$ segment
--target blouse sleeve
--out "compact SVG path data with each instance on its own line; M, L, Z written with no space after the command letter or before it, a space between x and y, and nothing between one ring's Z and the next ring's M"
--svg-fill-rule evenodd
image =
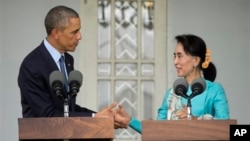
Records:
M141 121L140 121L137 119L132 117L131 122L130 120L129 126L136 131L141 134L142 128Z
M167 107L168 104L167 99L170 93L171 88L170 90L169 88L169 90L167 90L164 97L161 105L158 110L157 120L166 120L168 115L167 114L168 108L167 110L168 105Z
M214 119L229 119L229 108L228 101L226 96L225 91L222 85L220 84L218 84L217 87L216 94L214 98L214 104L215 114Z

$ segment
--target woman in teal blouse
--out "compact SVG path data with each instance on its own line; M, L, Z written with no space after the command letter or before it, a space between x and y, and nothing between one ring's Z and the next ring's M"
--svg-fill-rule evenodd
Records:
M214 82L216 75L216 69L215 65L211 61L211 52L206 46L205 42L200 37L190 34L182 35L176 36L177 43L174 54L174 63L178 76L185 79L189 85L188 88L187 95L190 95L192 92L190 86L194 79L200 78L205 79L206 87L202 93L196 96L191 99L192 107L191 106L192 115L192 119L229 119L229 107L227 98L223 87L220 83ZM188 113L187 106L187 99L182 97L175 94L172 88L171 88L166 91L161 107L158 110L157 120L178 120L187 119ZM142 132L141 122L137 119L128 115L121 105L115 120L118 127L124 128L128 125L135 130L140 133Z

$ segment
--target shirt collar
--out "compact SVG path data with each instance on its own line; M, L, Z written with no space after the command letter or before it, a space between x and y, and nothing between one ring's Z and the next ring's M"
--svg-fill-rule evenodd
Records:
M59 60L62 54L57 50L56 50L45 38L43 42L46 48L52 57L55 62L57 63Z

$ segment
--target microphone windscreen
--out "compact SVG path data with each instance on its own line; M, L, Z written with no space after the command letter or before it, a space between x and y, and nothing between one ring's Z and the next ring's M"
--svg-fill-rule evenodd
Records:
M184 78L180 78L178 79L174 82L173 87L175 94L182 96L185 96L188 89L188 83Z
M204 79L200 78L197 78L194 80L193 81L191 84L191 88L192 92L195 92L196 94L200 94L204 91L206 87L206 83Z
M54 71L50 74L49 79L51 88L52 86L53 88L53 84L55 81L59 81L63 86L64 84L64 76L60 71L56 70L57 71Z
M71 71L69 74L69 76L68 81L70 85L72 81L73 83L73 81L78 83L80 87L82 84L83 77L81 72L76 70Z

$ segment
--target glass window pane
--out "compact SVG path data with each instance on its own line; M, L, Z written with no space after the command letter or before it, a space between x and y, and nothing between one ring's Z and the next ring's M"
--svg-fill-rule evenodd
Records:
M116 76L136 76L137 74L137 65L135 64L129 63L131 64L127 63L126 64L122 63L117 63L116 66Z
M121 80L117 80L115 83L115 101L119 102L119 104L121 104L131 116L136 117L137 117L137 110L138 112L137 103L137 83L136 81L132 81L126 80L125 81ZM117 130L116 132L116 136L120 139L134 139L138 138L138 133L133 130L134 129L129 128L125 130Z
M116 50L115 55L116 59L136 59L137 57L137 2L135 1L115 1L115 39L115 46Z
M153 119L154 112L153 114L152 110L153 112L153 104L154 90L155 86L154 85L154 81L142 81L141 86L141 90L143 98L142 97L143 101L142 103L143 111L143 115L144 119Z
M144 76L154 76L154 66L155 68L154 64L150 63L152 64L142 64L141 67L141 75Z
M110 76L111 72L111 67L110 63L99 63L98 66L98 76Z
M98 58L101 59L110 59L111 57L111 27L110 25L111 21L110 17L111 19L110 13L111 15L111 7L110 0L99 0L98 3Z
M111 101L110 97L111 95L110 96L111 92L111 86L110 88L111 84L110 81L106 80L99 80L98 83L98 94L97 99L98 97L97 103L99 111L100 110L104 108L105 107L109 106Z
M147 60L153 60L155 56L154 55L154 1L143 1L142 4L142 39L142 43L141 54L142 59Z

